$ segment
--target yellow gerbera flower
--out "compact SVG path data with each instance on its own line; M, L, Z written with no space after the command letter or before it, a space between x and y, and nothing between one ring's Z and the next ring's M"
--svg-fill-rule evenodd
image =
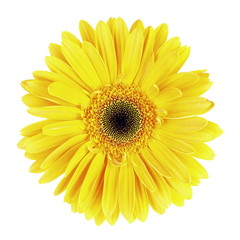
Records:
M26 157L35 160L29 170L34 173L44 172L39 182L46 183L64 175L55 191L55 196L65 191L64 201L71 204L73 212L85 213L87 219L94 218L97 225L106 220L111 224L115 223L121 213L128 222L132 222L137 218L144 222L148 215L149 205L161 215L171 203L181 207L185 200L192 197L191 186L198 185L201 178L208 178L206 170L196 161L194 157L209 160L213 159L214 153L205 143L218 137L222 132L218 125L197 115L208 112L215 104L200 95L209 89L212 83L209 79L209 74L202 70L187 72L178 72L189 56L190 48L181 45L178 36L167 40L168 28L166 24L162 24L155 29L150 26L145 28L140 20L136 21L129 30L122 18L110 18L107 23L100 21L94 30L86 21L80 21L81 41L69 32L62 32L62 45L50 44L50 55L45 58L50 71L33 71L34 79L22 81L22 87L29 92L21 99L29 107L28 113L46 119L21 129L23 137L18 146L26 151Z

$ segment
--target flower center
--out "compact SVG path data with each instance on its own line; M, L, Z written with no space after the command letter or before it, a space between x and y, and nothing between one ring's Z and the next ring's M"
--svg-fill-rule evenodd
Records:
M104 132L115 140L119 142L127 141L133 138L137 132L140 128L141 122L140 112L138 110L133 104L126 101L114 101L108 106L104 109L104 113L102 115L102 123Z
M155 107L148 97L142 92L132 86L126 86L122 84L114 86L107 86L95 92L91 96L91 101L89 106L85 111L84 118L87 124L87 131L90 135L95 145L94 147L100 148L107 153L120 157L127 152L139 151L141 147L147 146L147 142L152 133L152 131L157 122L156 117Z

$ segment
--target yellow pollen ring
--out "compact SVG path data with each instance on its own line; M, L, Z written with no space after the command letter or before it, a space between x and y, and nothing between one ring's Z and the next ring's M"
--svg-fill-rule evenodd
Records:
M139 152L139 149L146 145L148 140L152 133L153 128L157 125L157 116L154 105L150 99L142 92L136 89L132 86L128 86L121 84L114 86L107 86L99 91L94 92L91 96L91 101L89 107L85 110L84 119L87 123L87 127L86 131L90 134L91 138L96 145L104 151L113 155L117 159L121 159L121 163L124 160L123 153L132 152Z

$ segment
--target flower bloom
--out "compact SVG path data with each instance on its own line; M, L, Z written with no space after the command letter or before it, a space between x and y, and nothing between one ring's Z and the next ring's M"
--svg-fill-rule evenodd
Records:
M171 203L181 207L184 203L184 199L190 199L192 195L191 187L199 184L201 179L207 178L208 174L195 158L210 160L214 158L214 153L205 143L218 137L222 132L218 125L199 116L207 112L214 106L213 102L200 96L210 88L212 83L209 79L209 74L202 70L186 72L178 72L189 56L190 47L182 46L178 37L167 40L168 28L166 24L162 24L155 29L150 26L145 27L139 19L129 29L121 18L110 18L107 23L100 21L95 29L85 21L80 21L81 41L69 32L62 32L62 45L50 44L50 56L45 57L49 71L33 71L33 79L23 81L22 86L28 93L21 99L29 107L28 112L32 115L46 119L30 125L22 129L23 138L18 145L26 151L26 157L35 161L30 168L31 173L44 173L38 182L46 183L63 176L55 191L55 195L65 192L64 200L70 204L73 212L84 213L87 219L94 218L97 226L106 220L111 224L115 223L120 213L129 222L133 222L136 218L142 221L146 220L150 206L161 215Z

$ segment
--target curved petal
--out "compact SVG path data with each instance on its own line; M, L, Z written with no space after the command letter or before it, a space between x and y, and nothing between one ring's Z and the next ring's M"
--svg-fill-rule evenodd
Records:
M158 84L162 81L161 80L167 77L171 71L175 66L178 60L178 55L175 53L169 53L162 58L158 59L148 71L145 76L143 80L142 79L141 89L146 92L148 91L150 87L154 84Z
M68 63L62 52L61 46L57 44L53 43L52 42L49 46L49 51L52 57L53 56L57 58L58 58L64 62L68 64Z
M135 202L135 176L134 171L132 165L128 161L128 163L120 168L119 179L118 189L119 189L118 199L118 203L120 210L121 214L127 219L125 220L131 219L131 217L133 213Z
M180 72L182 73L177 73L170 76L163 81L162 81L160 85L159 84L160 89L165 88L169 88L174 87L172 88L186 89L191 86L198 82L199 80L199 75L195 73L187 72Z
M71 41L75 44L81 47L82 45L78 38L74 35L71 33L67 31L63 31L65 32L62 32L62 40L67 40Z
M148 215L149 206L148 208L149 203L146 189L145 187L140 180L136 177L135 183L136 190L135 188L136 197L134 209L134 215L141 221L145 221Z
M50 154L47 156L43 164L42 163L42 168L45 169L46 169L52 165L62 154L70 148L80 143L82 143L86 140L88 136L86 134L84 135L79 135L71 138L67 141L66 141L57 148ZM57 139L61 137L58 137L58 138L54 137L55 138Z
M130 33L134 31L136 29L138 29L142 31L144 30L144 26L143 22L139 19L135 21L132 25L130 29Z
M115 19L115 21L113 21L112 32L113 37L114 41L115 48L117 61L118 73L119 74L121 73L122 63L126 45L126 42L129 34L127 26L123 19L119 17L120 18Z
M45 59L46 63L50 70L56 73L66 76L66 77L71 79L77 83L81 86L86 90L89 92L91 92L91 90L88 85L84 84L86 83L81 79L79 77L76 73L72 68L72 67L67 64L59 59L55 57L51 56L47 56Z
M97 47L108 69L111 83L116 82L117 70L117 62L116 57L114 44L111 32L107 24L102 21L100 21L97 26L96 31L96 33Z
M124 84L129 84L130 86L139 68L142 55L143 43L143 36L142 32L136 29L131 33L127 39L126 44L126 46L123 58L122 65L122 70L123 78L122 80Z
M96 45L95 38L95 32L91 25L87 22L83 20L82 19L79 23L79 28L81 35L83 41L86 41L94 45Z
M151 149L154 156L165 166L170 173L171 171L172 176L177 178L181 181L186 183L190 182L190 175L187 169L171 150L170 150L164 145L160 142L154 139L153 138L150 142L149 140L149 146Z
M160 174L166 177L171 177L171 173L164 167L158 159L153 156L150 149L148 148L143 148L140 154L145 163L149 165L149 166L153 168Z
M154 31L152 27L147 27L144 33L144 42L143 46L142 57L138 72L137 73L134 80L134 85L136 86L141 83L141 81L147 71L149 66L150 66L151 58L153 61L153 49L155 38L155 36Z
M96 185L98 185L100 180L100 177L104 168L105 164L105 154L102 152L101 152L97 154L96 155L92 161L90 166L88 170L84 180L79 194L78 203L84 203L88 201L91 194L95 194L97 187Z
M176 153L179 159L189 170L194 177L206 179L208 178L208 174L204 167L196 160L191 156L183 154Z
M118 187L119 174L119 170L120 168L115 166L108 161L108 162L104 176L103 196L102 201L102 208L105 216L111 216L113 213L117 205L118 190L117 185Z
M98 89L102 87L102 85L101 81L90 60L85 52L77 45L69 41L64 40L62 43L62 50L64 55L73 68L84 82L87 85L92 89Z
M75 171L73 167L73 169L69 175L65 176L66 181L68 181L68 183L66 187L66 192L64 197L64 201L67 202L74 198L79 191L80 191L82 184L87 172L90 165L94 157L94 154L90 152L88 152L81 160L77 167L76 166Z
M29 113L35 116L39 117L52 119L59 120L67 120L82 119L82 115L83 111L77 108L72 107L58 106L46 106L48 107L31 108L27 110Z
M61 99L67 102L71 103L75 105L81 105L85 107L85 108L89 105L90 101L90 98L83 92L81 87L78 85L71 85L70 83L54 82L48 86L48 91L51 95Z
M153 192L156 191L156 187L154 182L145 165L140 157L138 153L131 155L131 159L134 170L136 174L141 181L148 190Z
M95 47L91 44L89 42L85 42L84 40L83 45L83 49L85 53L86 53L95 69L103 85L110 84L110 79L108 70L99 53Z
M163 90L159 92L159 93L153 100L157 107L161 107L165 105L164 104L170 101L180 98L182 96L182 92L177 88L167 88Z
M39 184L40 182L41 184L50 182L62 175L65 171L68 164L70 160L75 153L77 149L79 146L77 145L70 148L59 157L53 164L48 167L46 171L41 177L39 180Z
M83 133L86 126L85 125L82 120L73 120L71 121L62 121L54 123L46 124L48 125L43 126L43 133L47 135L53 136L57 136L61 135L78 133L81 134Z
M36 153L44 151L49 149L60 145L66 141L69 137L70 136L63 136L56 138L57 137L48 136L42 133L40 133L38 134L28 138L27 139L23 147L23 149L27 152L32 153Z
M55 120L51 120L47 119L48 120L44 120L33 123L27 126L20 130L22 136L27 136L29 137L37 134L41 132L42 132L42 128L46 125L51 124L56 122Z
M164 23L160 25L155 29L155 39L154 50L155 54L156 54L158 50L163 44L166 40L168 36L168 25Z
M162 123L162 128L165 129L169 130L168 131L184 133L183 132L189 133L187 132L195 132L200 130L205 127L208 123L208 122L205 118L195 116L191 117L178 119L165 119L163 125Z
M215 155L212 149L204 143L191 143L191 144L193 147L195 151L192 155L193 156L201 159L208 160L213 160L215 156Z
M207 112L213 108L214 104L214 103L210 101L205 98L199 97L182 97L182 98L172 101L163 106L165 107L164 108L167 112L167 118L174 118L185 117L195 115L203 114Z
M30 93L25 95L21 99L23 103L30 108L41 107L51 106L55 106L59 105L59 104L52 102L42 98L36 96Z
M178 37L174 37L170 39L164 43L163 44L159 49L156 54L156 59L162 58L166 55L175 50L176 50L181 47L180 38Z

